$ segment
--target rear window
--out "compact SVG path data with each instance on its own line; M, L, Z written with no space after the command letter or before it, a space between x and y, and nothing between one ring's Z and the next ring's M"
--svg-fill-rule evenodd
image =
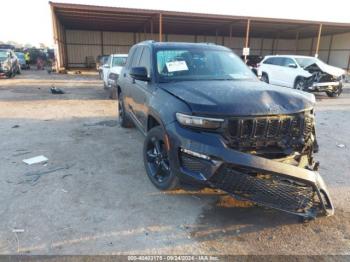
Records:
M128 57L115 57L113 58L112 67L117 66L124 66L126 64L127 58Z
M281 57L270 57L272 58L267 58L264 62L264 64L279 65L283 65L283 58Z

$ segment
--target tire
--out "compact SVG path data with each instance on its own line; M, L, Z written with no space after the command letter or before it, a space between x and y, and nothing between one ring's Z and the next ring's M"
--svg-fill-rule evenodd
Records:
M262 73L261 79L260 80L266 83L269 83L269 79L267 74L266 73Z
M17 72L17 74L21 74L21 69L22 68L18 67Z
M127 114L126 114L125 110L124 101L122 93L120 93L118 97L118 115L119 125L124 128L129 128L133 127L133 124L131 120Z
M293 87L294 89L304 91L305 89L305 80L302 78L297 78L295 82Z
M334 98L335 97L339 97L343 90L342 88L342 84L341 86L340 84L336 90L332 92L326 91L327 96L330 97Z
M112 86L113 87L109 88L109 98L114 100L117 99L117 90L116 88Z
M99 77L102 81L103 80L103 76L101 71L99 71Z
M172 171L170 167L170 163L168 153L165 147L164 136L165 138L165 132L161 126L156 126L149 131L145 139L143 149L144 165L148 176L151 181L155 187L161 190L171 190L177 188L179 184L179 179L176 174Z

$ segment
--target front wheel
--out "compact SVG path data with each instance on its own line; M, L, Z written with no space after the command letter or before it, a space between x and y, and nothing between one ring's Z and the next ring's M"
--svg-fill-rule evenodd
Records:
M145 169L148 176L151 181L158 189L163 190L171 190L176 188L179 184L179 180L175 173L171 170L170 166L169 155L165 143L165 133L162 127L156 126L149 131L146 138L144 142L143 153Z
M303 91L305 87L305 80L301 78L300 78L296 80L294 85L294 89L300 90Z
M342 85L339 85L338 87L331 92L327 91L326 92L327 96L330 97L336 97L340 96L340 93L341 95L343 88L342 90Z
M269 83L269 79L267 74L265 73L263 73L260 79L262 81L266 83Z

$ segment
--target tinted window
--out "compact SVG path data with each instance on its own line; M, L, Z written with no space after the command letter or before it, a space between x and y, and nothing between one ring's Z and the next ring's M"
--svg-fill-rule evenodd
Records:
M293 59L289 58L283 58L283 66L287 67L291 64L296 65L296 64Z
M273 64L273 62L274 58L268 58L262 63L267 64Z
M283 65L283 58L279 57L270 57L272 58L268 58L264 63L264 64L279 65L279 66Z
M113 56L109 56L107 61L106 64L109 65L110 65L112 57Z
M126 62L127 58L128 57L114 57L112 63L112 67L119 66L124 66Z
M148 74L152 73L151 72L151 53L149 49L150 48L144 47L143 50L141 58L139 64L139 66L146 67L147 69Z
M131 67L135 67L138 66L139 62L143 47L142 46L138 46L138 48L137 46L133 56L131 64Z
M125 67L128 69L129 69L133 58L133 56L135 52L135 47L134 47L130 49L128 57L126 63Z

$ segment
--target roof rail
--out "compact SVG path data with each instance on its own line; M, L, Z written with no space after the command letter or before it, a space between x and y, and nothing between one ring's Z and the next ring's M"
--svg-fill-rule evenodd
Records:
M201 44L214 45L218 45L216 43L210 42L197 42Z

